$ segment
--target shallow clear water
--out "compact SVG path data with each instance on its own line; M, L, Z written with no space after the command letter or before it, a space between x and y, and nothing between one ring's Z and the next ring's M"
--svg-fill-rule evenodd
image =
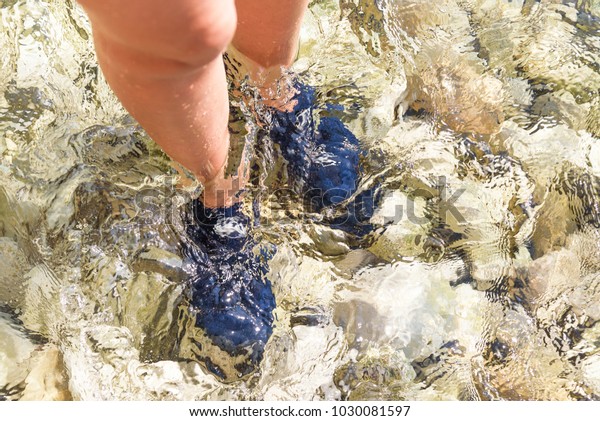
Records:
M280 190L285 187L283 164L254 120L250 86L232 88L234 110L231 124L242 140L256 146L254 181L245 204L261 208L255 237L276 249L269 273L277 300L276 325L259 372L245 381L223 384L192 361L183 360L175 341L188 326L182 253L182 208L200 189L180 176L169 161L125 113L108 88L95 63L88 22L72 1L0 1L0 152L0 399L596 399L600 398L600 6L597 1L524 1L479 0L400 1L314 0L306 22L295 72L318 90L323 112L338 115L359 138L364 150L361 189L374 189L381 194L368 234L358 237L328 227L326 215L310 214Z

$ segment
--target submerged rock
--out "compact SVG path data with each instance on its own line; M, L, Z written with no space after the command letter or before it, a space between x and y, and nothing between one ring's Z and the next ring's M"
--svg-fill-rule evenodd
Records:
M369 250L383 260L393 262L403 257L415 257L424 253L426 240L431 223L425 214L425 199L421 197L411 198L397 191L393 191L383 199L380 205L371 219L372 224L382 226L383 231L376 239L374 243Z
M68 377L65 369L62 355L59 349L54 345L47 345L39 351L35 353L29 365L30 370L24 382L26 385L20 398L21 400L42 401L58 401L71 400L72 396L68 388Z
M555 299L581 282L580 262L576 254L567 250L562 250L549 253L540 258L533 261L528 269L528 287L526 291L526 295L527 301L536 307L549 302Z
M9 316L0 311L0 384L5 391L9 392L8 398L12 400L14 394L17 399L24 387L24 383L29 371L28 366L28 362L38 347L27 336L22 329L18 329L14 322L10 320Z

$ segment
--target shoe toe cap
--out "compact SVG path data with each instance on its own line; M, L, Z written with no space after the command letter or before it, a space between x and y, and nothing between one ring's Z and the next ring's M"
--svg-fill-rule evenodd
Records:
M255 280L238 280L234 279L224 284L213 285L209 291L196 291L192 301L193 306L198 310L196 317L196 326L201 328L213 343L225 351L233 355L248 351L253 359L260 360L265 346L272 332L273 317L272 313L275 307L275 300L269 281Z

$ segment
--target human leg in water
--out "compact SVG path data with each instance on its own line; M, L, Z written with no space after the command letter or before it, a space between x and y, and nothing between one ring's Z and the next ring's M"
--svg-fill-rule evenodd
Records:
M286 162L290 182L302 196L310 211L319 212L325 208L340 205L356 193L359 182L361 149L358 140L336 116L323 116L316 121L314 116L325 110L318 109L316 90L304 84L297 78L291 83L277 83L282 77L281 67L288 68L294 61L298 39L298 31L294 30L275 14L246 13L242 19L242 11L249 12L261 1L239 1L238 5L239 22L233 46L252 62L249 66L255 82L266 83L267 87L259 86L259 91L263 96L264 107L260 115L272 139L279 147ZM335 224L351 232L371 217L373 204L373 191L360 195L346 206L346 215L336 220ZM252 36L258 28L279 28L257 43L253 42ZM302 15L289 16L289 20L300 19ZM269 0L276 9L278 0ZM284 46L278 43L277 39L286 41ZM264 52L271 52L270 56Z
M239 194L245 179L242 169L232 177L224 175L229 145L228 118L229 110L227 86L222 54L231 41L259 67L270 69L288 67L296 53L300 25L309 0L179 0L166 7L160 0L102 0L79 0L91 19L98 59L107 81L124 106L168 155L193 173L204 185L203 197L190 204L186 241L196 246L186 248L189 259L194 261L194 269L190 271L189 303L192 310L193 337L191 341L200 345L192 356L225 381L240 378L254 370L260 361L272 329L275 300L265 273L264 255L257 254L249 220L241 210ZM232 358L232 362L213 361L221 355ZM194 340L199 337L207 338L203 343Z

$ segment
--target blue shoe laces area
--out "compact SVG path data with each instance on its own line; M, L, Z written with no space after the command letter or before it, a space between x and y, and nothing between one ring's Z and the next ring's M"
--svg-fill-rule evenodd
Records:
M186 228L187 234L192 243L185 251L195 270L190 279L191 293L190 305L194 310L196 328L201 329L206 337L215 345L232 356L247 355L247 362L241 369L245 372L237 373L241 377L256 369L262 359L265 346L273 330L273 311L276 305L270 282L266 277L271 254L266 247L259 247L251 235L251 219L242 212L241 203L231 207L214 209L204 207L198 199L191 203L189 211L191 221ZM207 368L220 377L225 376L216 364L210 361L210 354L199 357L206 363Z

